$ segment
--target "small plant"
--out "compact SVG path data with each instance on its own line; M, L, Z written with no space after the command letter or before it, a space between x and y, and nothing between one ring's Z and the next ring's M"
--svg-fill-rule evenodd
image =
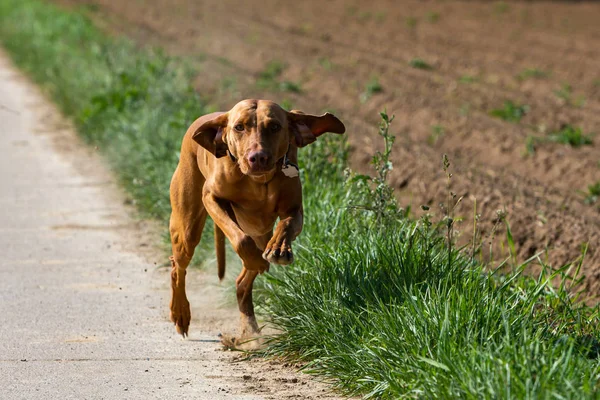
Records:
M220 88L224 91L233 90L235 90L237 86L237 81L236 77L226 77L221 80L220 84Z
M427 142L431 145L432 145L436 144L439 139L444 135L445 131L444 132L444 127L440 125L433 125L431 128L431 132L427 139Z
M266 66L264 70L260 74L257 81L257 87L265 89L271 89L278 86L278 79L281 75L285 69L285 64L279 61L274 60L269 62Z
M418 18L411 16L405 18L405 23L407 27L411 30L417 29L416 28L418 24Z
M226 94L231 98L239 96L238 86L237 88L238 83L236 77L226 77L221 80L218 91L221 96Z
M321 57L323 58L319 58L318 62L321 67L328 71L331 71L333 68L333 64L330 59L326 57Z
M305 23L300 26L300 31L304 34L308 34L312 32L314 28L312 24L308 23Z
M556 131L545 137L530 135L527 137L525 143L527 154L534 154L538 145L545 142L551 142L569 145L573 147L579 147L585 145L589 145L593 144L592 136L584 134L581 128L570 125L564 125L560 130Z
M563 83L559 89L554 90L554 94L559 98L563 100L567 103L571 103L572 91L572 86L567 83Z
M554 142L569 145L573 147L579 147L585 145L590 145L594 143L590 135L585 135L580 127L575 127L571 125L564 125L560 130L555 132L548 136L548 140Z
M462 75L458 80L459 83L470 84L478 81L478 78L474 76L470 75Z
M438 22L440 18L440 14L439 13L434 11L431 11L426 14L426 18L430 23L434 23Z
M585 204L591 205L592 204L596 203L600 197L600 181L588 186L588 193L585 199L584 200Z
M498 1L494 3L494 9L495 13L500 14L506 13L509 9L509 5L506 2L502 1Z
M477 213L477 200L478 199L474 198L473 213L473 230L471 242L471 252L470 257L473 263L475 259L475 255L477 251L478 253L481 247L481 244L478 225L481 215Z
M414 68L425 70L432 70L433 68L432 66L422 59L418 58L413 58L413 59L409 61L409 65Z
M489 112L490 115L501 119L510 122L517 123L528 113L529 109L529 105L520 105L510 100L504 102L503 108L495 109Z
M222 65L229 67L233 66L233 65L232 61L226 58L221 56L217 56L216 59L216 61Z
M362 198L364 204L352 206L351 208L370 212L375 214L374 222L376 226L386 226L380 223L383 220L391 220L401 216L392 188L387 181L389 172L394 168L390 159L393 144L395 140L395 136L391 135L389 131L390 126L394 119L394 116L389 117L385 111L380 113L381 120L379 127L379 135L384 139L384 147L383 151L377 151L371 161L376 173L374 177L361 174L351 175L347 182L351 184L356 184L360 187L365 188L365 194Z
M523 80L532 79L542 79L546 78L550 76L550 73L547 72L543 70L536 68L526 68L521 72L517 75L517 79L523 81Z
M459 114L462 116L467 116L470 114L471 106L469 103L462 103L459 109Z
M453 247L454 241L453 237L454 233L454 224L455 220L454 213L455 209L459 205L463 198L462 196L457 199L457 195L451 190L452 178L453 174L449 171L450 163L448 156L445 153L442 158L442 168L446 176L447 184L447 189L448 195L446 204L439 204L444 214L443 222L446 228L448 266L452 264Z
M286 92L301 93L302 91L301 86L299 83L287 80L280 82L279 87L280 90Z
M386 13L382 11L377 11L379 12L376 12L374 16L375 16L375 20L380 23L384 21L387 17L387 15Z
M369 11L363 11L358 14L358 20L361 22L365 22L371 19L372 15L373 14Z
M284 63L275 60L268 63L263 72L260 73L256 83L259 88L268 90L299 93L302 92L300 83L287 80L280 81L281 76L286 67Z
M245 41L250 44L258 44L261 39L261 37L259 33L257 32L251 32L246 36Z
M536 152L537 146L540 140L540 138L536 136L530 135L528 135L525 141L526 151L528 155L532 155Z
M294 107L292 102L288 99L283 99L280 104L282 108L286 110L287 111L291 111Z
M554 90L554 94L568 105L578 107L583 107L585 104L585 98L582 96L573 97L573 90L571 85L567 83L563 83L559 89Z
M379 93L383 91L383 88L378 78L376 77L372 77L366 84L364 92L360 95L360 99L362 103L364 103L370 99L374 94Z

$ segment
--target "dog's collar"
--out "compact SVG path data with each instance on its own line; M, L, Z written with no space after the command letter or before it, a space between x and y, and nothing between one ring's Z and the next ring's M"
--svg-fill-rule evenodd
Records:
M237 162L237 158L234 156L233 155L229 150L228 148L227 152L232 162L233 161L235 163Z
M282 158L282 171L284 175L291 178L299 176L299 166L289 160L288 155L291 145L289 145L287 150L285 154ZM227 153L232 162L237 163L237 158L227 149Z
M288 157L288 153L290 148L290 146L289 146L287 151L283 158L282 167L282 171L284 175L291 178L296 177L299 175L299 169L298 165L295 164L290 161Z

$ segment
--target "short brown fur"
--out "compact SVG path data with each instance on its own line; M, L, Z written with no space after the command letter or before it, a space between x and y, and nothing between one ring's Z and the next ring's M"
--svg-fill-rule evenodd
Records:
M171 320L175 323L177 331L185 337L188 332L191 316L190 307L185 290L186 269L200 240L207 214L215 221L215 242L219 278L223 278L225 271L224 236L229 240L242 261L243 268L236 281L238 306L241 314L241 332L243 339L259 333L252 300L252 286L257 275L268 270L270 263L286 265L293 261L292 242L301 232L303 221L302 195L300 177L287 177L282 171L284 156L297 165L297 148L311 144L324 132L345 133L344 125L333 115L314 116L295 111L287 112L275 103L264 100L243 100L227 112L218 112L202 116L192 123L183 139L179 163L172 178L170 193L172 209L170 228L173 254L171 258L172 299L170 305Z

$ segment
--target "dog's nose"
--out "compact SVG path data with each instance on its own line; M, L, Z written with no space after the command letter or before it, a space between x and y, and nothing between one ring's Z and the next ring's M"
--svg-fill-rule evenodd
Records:
M269 162L269 157L267 153L262 151L256 151L258 152L253 152L248 155L248 161L251 168L256 168L260 169L265 168L268 166Z

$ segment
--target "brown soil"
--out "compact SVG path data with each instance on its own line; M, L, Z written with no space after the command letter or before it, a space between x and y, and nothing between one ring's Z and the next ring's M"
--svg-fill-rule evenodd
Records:
M199 72L195 84L202 95L224 110L242 98L264 98L292 102L294 107L309 112L333 111L346 123L352 151L352 168L369 172L368 161L380 142L376 134L379 111L385 109L396 116L393 129L397 136L394 152L392 181L402 206L411 206L414 216L421 215L420 205L431 205L431 211L440 216L439 204L447 198L446 178L441 168L441 155L447 153L452 164L452 190L464 198L456 214L465 220L459 226L465 244L472 235L472 217L475 198L482 239L488 237L499 209L506 209L521 261L536 254L556 268L579 257L583 243L590 243L583 267L591 294L600 294L600 217L598 205L584 204L588 185L600 181L600 137L593 145L575 148L553 142L538 145L534 154L526 154L527 136L545 136L566 124L578 125L587 133L598 131L600 122L600 4L581 2L489 2L373 0L367 3L358 0L306 1L176 0L122 1L110 0L56 0L62 3L93 3L91 14L108 30L129 35L142 44L158 44L174 54L193 57ZM300 83L301 93L259 89L256 84L258 76L272 60L286 64L281 79ZM517 124L490 117L489 110L501 107L506 99L530 106L530 112ZM494 256L498 262L507 256L505 234L500 226ZM372 78L379 80L382 90L362 102L361 95ZM518 75L532 67L547 73L545 77L518 79ZM408 61L420 57L432 66L431 70L412 68ZM571 94L562 98L555 92L571 84Z

